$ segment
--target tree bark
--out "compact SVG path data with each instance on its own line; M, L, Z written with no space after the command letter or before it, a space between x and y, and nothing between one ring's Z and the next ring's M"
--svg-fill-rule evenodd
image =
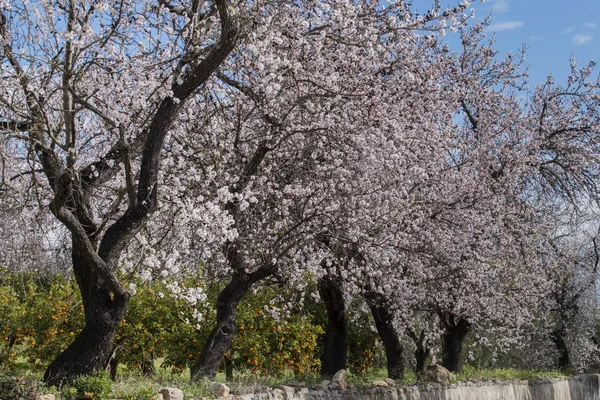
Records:
M380 295L373 293L366 293L365 297L372 313L375 322L376 328L384 346L386 355L387 363L388 377L392 379L404 379L405 365L404 349L401 343L397 332L393 325L393 315L385 304Z
M225 367L226 381L230 382L233 381L233 372L234 366L233 359L229 357L225 357L224 359Z
M416 362L415 369L415 373L422 372L426 370L427 361L429 354L429 349L425 350L424 348L417 348L414 353Z
M415 331L410 328L407 331L407 335L412 339L416 347L416 349L414 353L416 362L415 367L415 373L422 372L426 371L427 361L430 354L431 350L426 344L425 339L425 329L421 330L421 332L418 336Z
M556 347L558 351L559 356L558 361L558 368L562 371L567 371L570 367L570 358L568 350L565 339L565 335L564 328L559 329L555 330L551 333L551 338Z
M348 320L347 320L341 282L339 278L327 275L319 280L318 285L320 295L326 307L328 320L326 329L323 352L321 358L321 375L325 377L332 377L338 370L346 368L347 362L348 336Z
M471 325L465 318L455 316L449 313L444 313L439 315L443 327L442 342L442 365L450 371L456 373L462 372L463 362L462 345L467 334L469 333Z
M110 377L112 381L116 381L118 372L119 360L118 355L114 354L113 355L109 362L110 372ZM113 352L114 353L114 349Z
M118 324L125 315L130 295L122 286L114 272L120 257L128 243L147 221L157 207L161 153L166 136L176 120L186 100L208 79L234 48L239 32L238 14L226 0L214 0L221 21L221 36L203 59L199 53L187 53L180 59L178 67L186 71L172 85L173 96L163 98L147 129L139 138L143 148L141 166L136 186L127 169L129 161L128 146L120 141L100 160L79 171L94 170L99 174L81 174L74 170L75 161L70 155L66 165L53 149L44 145L43 131L32 131L30 135L39 137L34 147L54 194L50 207L51 211L71 232L73 245L72 255L74 274L81 292L85 314L85 327L71 344L49 365L43 380L49 385L68 383L78 376L105 369L108 365ZM117 172L122 162L125 166L129 203L128 209L106 230L101 240L98 236L102 230L95 222L90 202L92 192ZM64 88L65 129L69 139L66 144L75 155L75 126L68 121L74 121L71 88ZM31 112L36 116L35 120L43 121L43 112L35 94L29 89L26 78L22 85ZM66 55L63 84L70 85L70 68L74 61ZM10 46L5 45L4 49L16 71L23 71L13 56ZM115 167L100 168L109 159L116 162ZM76 13L73 9L69 9L70 17Z
M271 270L268 268L262 268L251 274L246 273L241 270L236 270L229 284L220 293L217 300L217 310L216 325L211 332L204 346L197 362L190 371L192 381L197 381L203 378L214 378L218 370L224 356L230 347L235 330L237 307L238 303L250 289L252 285L270 274Z
M65 382L69 382L77 376L90 374L95 371L106 369L109 364L113 349L114 340L118 324L124 317L129 300L129 294L125 291L117 292L111 291L98 283L103 280L95 274L93 268L88 265L89 261L84 255L85 250L81 249L78 241L74 241L72 252L73 265L75 276L81 291L85 314L85 325L83 329L73 342L51 363L44 375L44 381L49 386L59 386Z

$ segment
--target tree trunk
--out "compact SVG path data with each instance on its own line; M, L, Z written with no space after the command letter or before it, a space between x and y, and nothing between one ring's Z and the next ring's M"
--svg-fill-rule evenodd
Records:
M114 353L113 355L109 362L110 372L110 377L112 381L116 381L118 372L119 360L118 356Z
M457 318L451 314L447 313L439 316L444 330L442 336L442 365L450 371L453 372L458 373L462 372L463 362L462 346L464 339L470 330L470 323L465 319L461 317Z
M551 333L551 338L555 345L558 351L559 356L558 361L558 368L562 371L567 371L570 367L570 359L568 350L565 339L565 333L563 328L555 330Z
M426 371L427 361L430 354L431 350L427 345L425 336L426 330L422 329L419 335L417 336L416 332L410 328L407 330L407 334L413 341L415 345L416 349L414 353L416 362L415 367L415 373L422 372Z
M318 285L320 295L326 307L328 320L326 330L324 344L324 348L321 359L321 375L325 377L332 377L338 370L346 368L347 360L348 338L348 322L345 311L345 304L342 290L341 281L336 277L327 275L319 280Z
M384 346L386 355L387 363L388 377L392 379L404 379L405 363L404 350L396 330L393 325L393 315L382 300L380 295L371 293L367 293L365 297L370 308L375 322L376 328Z
M229 357L225 357L224 360L225 367L226 381L230 382L233 381L233 368L234 366L233 359Z
M152 377L156 375L156 369L154 363L154 358L151 354L149 357L145 358L142 362L142 372L144 376L148 377Z
M427 361L429 354L429 349L419 348L417 348L414 353L416 362L415 369L415 373L422 372L426 370Z
M229 284L220 292L217 301L217 311L216 324L203 347L202 351L198 360L191 370L191 379L195 381L205 378L214 378L218 370L224 356L230 347L235 329L237 306L239 302L250 289L254 283L266 276L259 277L238 270L234 274Z
M77 242L74 241L72 250L73 268L81 293L85 314L85 326L75 339L50 365L44 374L44 382L49 386L59 386L64 383L70 382L78 376L91 374L92 372L107 369L112 354L117 327L125 314L129 300L129 294L125 291L118 293L111 292L105 288L99 276L94 274Z

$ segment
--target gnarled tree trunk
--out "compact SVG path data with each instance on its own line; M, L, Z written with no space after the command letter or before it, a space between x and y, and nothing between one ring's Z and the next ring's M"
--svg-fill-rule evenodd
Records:
M421 347L417 347L414 353L415 357L415 373L421 372L425 372L427 364L427 360L429 356L429 349L425 349Z
M134 146L122 139L95 161L79 170L74 156L78 153L76 140L74 96L77 91L72 86L76 53L70 40L65 43L63 73L64 130L69 154L65 163L62 157L53 150L57 145L45 146L44 132L37 126L29 133L35 137L34 148L54 194L50 207L52 213L71 231L73 269L82 297L85 314L85 327L70 345L51 363L43 378L48 385L60 385L82 375L106 368L109 362L117 327L125 314L130 296L117 279L115 272L120 256L131 239L143 226L157 207L161 154L166 136L177 119L186 101L214 72L234 48L239 32L238 16L227 0L214 0L221 23L221 36L204 54L195 50L184 54L178 65L182 75L170 86L172 94L162 99L150 121L149 126L143 126ZM91 202L92 193L104 185L118 173L124 164L129 208L103 233L103 226L96 223ZM28 79L22 79L23 89L35 121L43 121L44 110L27 83ZM137 179L131 172L131 159L141 154L142 158ZM77 2L68 2L69 26L75 23ZM114 131L126 129L112 122ZM117 210L107 210L107 215L114 217ZM13 50L5 45L4 51L10 55Z
M458 373L462 372L463 362L463 358L462 347L465 337L469 333L471 325L465 318L455 316L450 313L438 313L443 327L442 342L442 365L450 371L453 372Z
M128 305L129 295L125 290L117 291L110 291L106 286L98 284L103 280L93 273L94 269L86 265L89 261L83 254L78 241L74 241L72 253L73 266L76 279L80 288L85 312L85 326L76 338L50 365L46 371L44 377L45 384L58 386L64 381L70 381L75 377L106 369L111 358L117 326L124 316Z
M235 330L237 306L246 293L249 291L253 284L263 279L271 274L273 270L269 267L264 267L250 274L238 269L235 271L230 282L220 293L217 300L217 309L216 324L204 345L202 351L196 364L190 370L191 380L196 381L202 378L214 378L218 370L224 356L229 349L232 341Z
M386 304L381 295L374 293L366 293L365 297L372 313L376 327L385 349L387 363L388 377L392 379L404 379L405 365L404 349L400 341L399 335L393 325L393 315Z
M321 375L325 377L332 377L338 370L346 368L347 360L348 338L348 322L345 310L345 302L343 296L342 285L340 279L334 276L327 275L319 280L318 285L320 295L326 307L328 320L325 334L324 347L321 359Z

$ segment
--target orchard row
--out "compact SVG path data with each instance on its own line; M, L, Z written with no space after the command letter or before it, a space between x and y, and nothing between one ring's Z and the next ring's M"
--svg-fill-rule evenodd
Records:
M297 358L313 351L317 328L284 313L264 338L273 352L261 359L258 343L241 346L245 333L261 326L239 319L238 311L247 295L268 282L300 292L312 284L326 311L319 373L327 376L348 365L350 299L364 300L384 349L389 377L402 378L407 362L406 339L415 349L415 365L421 369L437 348L444 366L458 372L469 354L463 345L470 336L487 329L502 347L521 348L528 356L543 355L540 364L585 370L591 368L599 346L595 334L596 278L600 257L597 241L600 159L600 82L593 62L581 66L572 58L570 75L563 86L551 78L529 87L523 51L501 58L486 34L487 21L471 21L470 0L445 10L438 0L422 13L408 1L335 0L205 1L46 1L0 0L0 236L0 263L13 271L37 268L43 276L57 270L72 275L81 297L80 305L53 304L45 313L22 310L31 319L50 323L43 333L29 326L17 336L32 349L53 348L45 357L31 356L34 362L55 357L45 368L45 383L57 385L106 368L115 353L146 354L130 364L149 369L149 359L162 356L178 368L188 363L193 380L214 376L235 342L243 350L242 361L255 368L291 367L298 372L317 368L314 358ZM165 316L182 319L181 324L159 324L142 329L147 317L141 311L164 303ZM160 285L161 300L145 303L144 285ZM195 329L204 332L193 345L173 332ZM81 311L84 325L51 325ZM300 330L306 331L305 347L276 347L276 343L297 343ZM545 342L553 354L539 353L531 345ZM177 312L184 300L190 308L188 317ZM202 285L185 285L188 276L197 276ZM52 342L60 334L73 341ZM177 345L177 354L161 347Z

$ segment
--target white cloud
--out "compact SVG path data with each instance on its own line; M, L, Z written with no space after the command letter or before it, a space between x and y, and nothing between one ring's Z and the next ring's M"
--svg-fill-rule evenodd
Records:
M591 34L577 34L572 37L572 43L577 46L580 46L585 44L593 40L593 35Z
M579 25L570 26L560 31L563 34L568 34L573 33L576 29L579 30L595 30L598 26L599 25L595 22L586 22L588 23L577 24Z
M492 11L495 12L501 13L509 11L509 5L507 0L495 0L495 1L491 3Z
M486 30L496 32L504 31L508 30L512 30L523 27L525 22L521 21L508 21L506 22L496 23L489 26Z
M561 31L562 34L569 34L573 32L574 28L573 26L566 28L562 30Z
M533 42L538 42L543 40L544 38L544 36L542 35L531 35L529 38L530 41Z

